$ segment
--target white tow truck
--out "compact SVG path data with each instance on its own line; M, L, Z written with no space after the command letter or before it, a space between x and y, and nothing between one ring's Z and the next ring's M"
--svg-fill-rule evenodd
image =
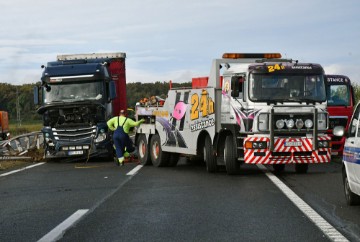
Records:
M250 54L236 53L225 53L222 58L213 60L210 77L193 78L192 87L187 89L170 89L164 105L140 106L136 108L137 119L143 119L147 120L137 130L135 139L139 150L139 157L142 164L152 164L156 166L175 166L181 154L200 157L204 161L209 172L217 172L219 165L225 165L228 174L237 174L242 163L255 164L272 164L276 171L283 171L286 164L295 164L295 170L299 173L307 173L309 163L324 163L330 161L331 151L330 137L326 133L328 126L328 114L326 110L326 97L323 68L319 64L309 63L302 63L288 59L282 59L279 53Z

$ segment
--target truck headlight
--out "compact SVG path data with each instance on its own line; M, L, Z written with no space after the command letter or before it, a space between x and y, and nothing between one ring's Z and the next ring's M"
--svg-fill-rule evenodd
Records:
M318 147L321 148L330 148L331 146L331 142L329 141L320 141L319 139L318 143Z
M287 121L286 119L286 124L287 128L292 129L294 127L294 123L295 124L293 119L288 119Z
M276 126L279 130L280 129L284 128L285 124L284 120L280 119L282 120L277 120L276 122Z
M324 113L318 113L318 130L326 130L327 128L327 115Z
M267 142L265 141L246 141L245 144L245 148L250 149L267 149Z
M313 127L313 121L311 119L307 119L306 121L305 119L305 127L308 128L308 129Z
M303 120L301 119L297 119L295 123L296 128L299 129L303 128L304 124Z
M96 139L95 140L96 143L102 142L102 141L106 140L106 133L99 133Z

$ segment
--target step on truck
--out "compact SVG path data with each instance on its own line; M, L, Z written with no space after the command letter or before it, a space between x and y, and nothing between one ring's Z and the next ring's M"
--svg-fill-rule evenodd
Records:
M276 171L283 171L286 164L294 164L297 173L307 173L309 163L325 163L330 161L331 153L331 145L330 138L326 133L328 126L328 114L326 110L326 94L324 78L324 71L321 65L313 63L302 63L289 59L282 59L279 53L254 54L234 53L225 53L222 59L213 59L211 72L209 77L193 78L192 87L187 89L170 89L163 106L156 105L136 106L136 115L139 120L143 118L147 121L137 128L136 141L139 151L139 157L142 164L152 164L156 166L172 166L176 165L180 155L199 157L205 162L208 172L216 172L220 166L225 166L228 174L237 174L242 163L272 165Z
M119 114L120 110L126 110L126 98L125 53L119 52L117 53L105 53L62 55L57 56L57 60L52 62L48 62L47 66L43 66L44 70L41 78L41 86L34 88L34 98L35 104L40 105L37 111L43 118L43 125L42 132L44 136L44 140L45 158L69 158L73 157L82 158L93 156L104 156L112 160L113 150L110 133L105 122L110 118Z
M355 101L354 91L350 80L348 76L342 75L326 75L325 79L326 83L327 103L327 110L329 114L329 128L327 133L331 137L332 143L332 156L342 156L345 142L346 138L345 136L333 136L333 128L337 126L343 126L346 132L348 131L350 120L354 111Z

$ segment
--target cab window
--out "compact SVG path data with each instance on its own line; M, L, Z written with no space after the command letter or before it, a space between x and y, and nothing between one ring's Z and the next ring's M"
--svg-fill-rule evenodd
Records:
M350 104L350 94L349 87L346 85L330 85L327 87L328 105L331 106L349 106Z

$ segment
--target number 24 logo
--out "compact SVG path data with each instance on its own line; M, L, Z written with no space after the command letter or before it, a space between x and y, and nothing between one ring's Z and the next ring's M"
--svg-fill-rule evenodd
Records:
M268 72L273 72L277 70L282 70L286 68L282 65L276 64L274 65L272 65L268 66Z
M203 118L209 115L214 113L215 109L214 102L211 98L208 97L208 92L205 90L203 90L200 96L196 93L191 96L191 115L190 113L191 120L194 120L199 118L200 113L201 113Z

